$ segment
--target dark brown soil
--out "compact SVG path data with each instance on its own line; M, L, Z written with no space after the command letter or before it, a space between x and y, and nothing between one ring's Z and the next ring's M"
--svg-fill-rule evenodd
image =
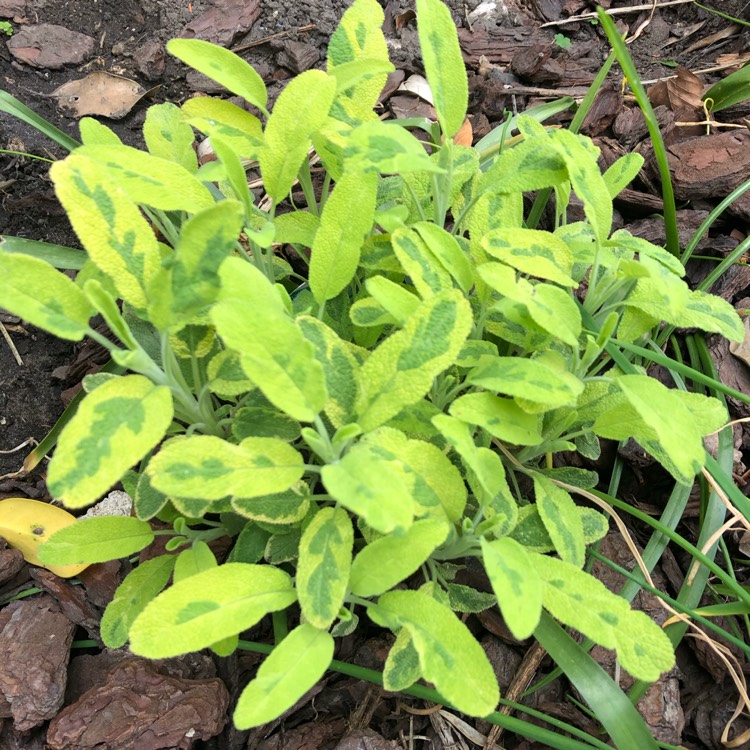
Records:
M118 564L99 566L79 588L18 567L14 553L0 549L0 657L21 665L0 675L0 748L220 748L378 750L412 747L430 737L433 749L476 747L438 713L424 714L425 704L388 695L356 680L330 675L280 721L259 731L239 733L227 723L227 711L259 660L249 653L224 659L196 656L151 666L122 654L78 649L66 673L67 657L44 684L45 696L69 708L46 710L23 690L23 666L43 659L42 629L58 627L78 639L98 638L98 619L123 571ZM325 61L325 44L349 0L262 0L252 27L232 33L232 24L257 0L181 0L0 0L0 17L11 19L15 33L40 23L56 24L92 36L95 50L84 62L56 69L36 68L18 62L0 39L0 86L75 138L78 121L59 109L50 94L60 85L99 69L131 78L152 91L122 119L106 121L125 142L139 145L146 108L153 102L181 102L196 90L207 90L205 81L185 78L186 70L163 53L163 43L220 5L225 46L235 47L282 34L242 54L260 71L274 94L293 73L293 60L305 59L314 66ZM467 0L450 0L470 70L472 119L476 136L484 134L501 118L503 109L520 111L561 89L583 94L609 52L600 27L587 21L556 27L542 24L592 10L589 0ZM86 371L102 363L94 351L54 339L9 315L0 317L23 363L19 364L7 342L0 341L0 496L44 496L44 465L30 477L16 476L29 447L9 452L30 438L41 440L65 408L61 393L77 384ZM649 10L616 16L622 32L643 29L630 48L643 79L672 75L674 63L695 71L714 67L722 55L749 55L748 30L689 4L658 8L649 22ZM725 673L701 649L680 648L680 670L658 683L641 706L657 737L696 750L721 747L720 734L735 705L736 695ZM0 153L0 233L70 245L77 242L46 178L47 164L21 155ZM649 146L632 102L620 98L620 79L615 71L585 129L610 156L636 148L649 157ZM512 642L497 615L485 614L468 620L489 653L504 692L513 685L528 645ZM647 173L618 206L618 222L655 242L664 242L660 221L646 218L660 210L657 181ZM394 23L411 4L406 0L383 0L393 61L408 74L420 70L414 22ZM0 148L57 159L63 152L32 128L0 112ZM688 172L680 225L687 234L731 188L726 181L707 193L697 175ZM529 698L529 704L597 734L589 718L565 698L568 687L559 680ZM88 744L75 731L111 712L110 729L149 725L173 709L174 724L157 733L115 742L104 721L100 744ZM337 658L381 669L388 644L374 631L342 640ZM750 210L717 225L701 248L723 254L747 235ZM647 505L661 503L651 470L633 465L624 484ZM747 296L750 283L746 267L737 267L720 291L733 302ZM718 356L735 388L749 387L748 369L722 350ZM748 0L705 0L725 14L750 20ZM180 723L177 696L202 720L203 734ZM540 750L543 746L506 733L496 742L509 749ZM7 598L32 584L49 593L2 607ZM679 587L680 561L662 574L667 589ZM683 136L672 126L676 113L666 112L665 129L676 144ZM735 32L702 47L695 43L727 28ZM741 107L722 117L729 122L742 122L749 112ZM635 5L635 0L609 0L603 5L617 9ZM534 677L535 682L553 667L545 659ZM21 695L12 710L1 696ZM704 84L718 79L719 72L701 74ZM475 721L476 729L486 736L491 727ZM22 651L11 648L27 632ZM696 266L693 279L707 272ZM735 732L748 728L738 721Z

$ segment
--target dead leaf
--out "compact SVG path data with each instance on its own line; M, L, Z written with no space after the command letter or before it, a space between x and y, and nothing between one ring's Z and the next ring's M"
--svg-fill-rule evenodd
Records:
M413 74L398 87L397 91L406 91L419 97L424 101L434 106L433 96L429 84L425 78L418 74Z
M454 143L462 146L471 147L473 142L473 129L471 123L467 117L461 127L455 135L453 139Z
M148 92L135 81L102 71L96 71L83 78L67 82L49 95L56 99L59 107L70 111L74 117L78 118L89 115L98 115L114 119L120 119L129 113L134 105Z
M737 342L731 341L729 344L729 350L732 355L750 366L750 318L745 317L743 321L745 329L745 339L741 342Z
M705 48L715 43L739 34L742 30L741 26L737 24L733 24L714 33L700 39L684 50L682 54L686 55L694 51Z
M416 12L412 9L410 9L396 16L394 20L396 30L400 30L405 26L412 20L416 19Z
M675 72L675 77L660 81L648 89L648 96L653 106L665 105L672 111L675 112L685 107L695 111L702 111L703 107L702 97L704 85L696 75L686 68L680 67Z

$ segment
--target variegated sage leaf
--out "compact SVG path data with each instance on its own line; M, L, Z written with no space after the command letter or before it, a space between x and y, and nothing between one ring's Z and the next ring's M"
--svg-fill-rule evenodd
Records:
M394 282L384 276L376 275L366 279L365 286L379 306L385 310L401 325L415 312L420 303L421 299L401 285Z
M246 498L258 497L287 490L301 478L304 470L302 455L284 441L272 438L246 438L238 446L210 435L195 435L184 438L175 438L167 442L159 453L150 461L147 472L153 486L168 495L183 498L218 500L228 495Z
M153 105L147 109L143 130L144 137L148 150L153 156L172 161L180 165L191 174L195 174L198 168L197 156L193 146L195 138L189 123L183 120L180 108L170 102Z
M383 686L390 691L402 691L409 687L422 677L419 655L415 647L411 633L407 628L402 628L399 632L394 643L387 656L383 673Z
M96 266L113 281L119 295L137 311L145 312L149 299L151 286L161 271L161 257L155 235L135 204L98 164L78 153L72 153L67 158L52 165L50 172L58 196L76 233Z
M220 566L204 571L175 584L152 600L133 622L130 631L131 650L136 654L150 658L166 658L199 650L250 628L268 613L284 609L295 601L295 594L290 576L281 569L265 565L253 565L242 563L226 563Z
M610 198L614 199L621 192L626 188L639 173L644 163L644 159L640 154L634 153L628 153L616 160L606 171L603 176L604 182L606 184Z
M464 123L468 101L468 82L463 58L459 44L455 23L447 6L439 0L417 0L416 8L418 25L418 32L424 67L433 97L435 107L442 131L446 137L453 137Z
M200 180L176 162L154 156L133 147L122 145L118 146L83 146L77 150L77 155L92 159L105 171L109 178L121 188L133 202L166 211L179 210L194 213L203 208L213 205L215 201L210 192Z
M402 535L390 534L377 539L362 549L357 555L352 563L349 587L355 595L365 597L381 594L392 588L418 570L436 548L446 540L450 528L449 524L443 520L425 519L416 521Z
M222 284L218 303L212 308L211 315L219 333L227 345L238 352L243 370L260 389L271 403L297 420L310 422L321 411L328 398L323 367L315 358L313 346L290 317L278 291L257 268L237 258L230 258L223 263L220 274ZM247 314L248 302L253 305L253 316Z
M79 508L94 502L116 483L130 467L140 460L161 441L173 418L172 396L167 386L156 386L144 376L129 375L104 382L82 401L75 415L62 431L55 454L49 466L48 485L51 493L68 507Z
M318 70L308 70L291 80L276 101L264 133L265 143L260 155L260 167L265 189L276 205L286 197L309 150L312 134L324 124L334 98L336 89L335 79Z
M276 525L285 524L292 524L302 520L308 513L310 506L309 496L310 492L307 485L302 482L283 492L254 498L238 497L233 497L231 502L233 510L239 515L253 520Z
M357 421L365 431L371 430L397 415L403 408L419 401L428 391L435 377L454 362L472 327L472 313L468 302L458 290L452 290L434 296L422 303L402 329L393 334L372 352L359 371L359 390L356 405Z
M506 623L517 640L524 640L532 634L540 619L542 610L542 584L538 574L532 564L532 558L523 546L513 539L507 537L491 541L481 539L483 563Z
M536 445L542 441L540 416L526 413L511 399L502 398L487 392L479 392L464 395L455 400L448 409L451 415L463 421L480 426L502 441L517 445Z
M369 609L368 614L378 624L397 630L403 627L409 631L420 660L421 672L425 679L433 683L440 694L458 710L473 716L485 716L494 710L499 699L498 685L492 668L484 651L468 629L451 610L425 593L414 591L392 591L381 595L376 606ZM460 672L461 680L455 679Z
M326 629L334 622L344 602L352 559L353 531L350 516L342 509L326 508L317 513L305 530L300 541L296 580L297 594L303 615L307 621L317 628Z
M267 103L267 92L262 78L247 62L231 51L202 39L171 39L167 45L168 52L196 70L202 73L263 111Z
M265 660L258 670L256 677L246 686L239 698L234 715L234 723L238 729L246 729L266 724L279 716L298 701L323 675L330 664L334 650L334 639L328 632L315 628L312 624L303 623L289 633Z
M473 285L473 279L472 268L467 255L454 235L434 223L423 221L415 223L414 227L437 261L453 278L464 293L468 293Z
M393 233L391 238L393 249L405 272L410 278L422 298L427 299L441 292L453 289L452 277L431 251L427 244L413 228L399 228Z
M206 135L210 138L217 137L236 153L238 157L257 159L263 144L262 124L259 119L240 107L226 100L204 96L190 98L182 105L182 115L185 121Z
M510 532L510 536L517 541L530 552L546 553L554 551L555 547L543 522L536 505L528 505L521 508L518 513L518 522L514 529ZM602 513L590 508L575 506L583 529L585 545L592 544L605 536L609 528L607 518Z
M378 178L376 173L353 170L345 172L336 184L325 204L312 248L309 271L309 283L316 301L320 304L338 295L352 281L358 266L362 246L373 225Z
M568 492L558 486L548 478L535 473L534 484L536 503L541 518L554 545L556 550L562 559L582 569L585 560L585 545L583 525L575 503Z
M89 329L88 322L94 311L83 292L65 275L43 260L25 254L0 252L0 276L3 280L0 289L0 306L12 313L58 337L70 340L81 340Z

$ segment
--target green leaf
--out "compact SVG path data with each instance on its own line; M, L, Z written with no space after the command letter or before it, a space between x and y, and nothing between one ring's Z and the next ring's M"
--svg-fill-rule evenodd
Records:
M336 83L334 78L318 70L307 70L291 80L277 99L265 130L265 144L260 155L260 168L266 191L277 205L287 196L303 162L307 157L312 134L324 124L335 95Z
M167 45L167 51L189 66L202 73L255 106L264 111L267 103L267 92L261 76L247 63L235 53L206 41L195 39L171 39Z
M610 198L614 199L618 195L637 177L644 163L644 159L640 154L634 153L628 153L616 160L606 171L603 176L604 182L606 184Z
M128 469L145 456L160 442L172 420L173 410L171 393L166 386L156 386L143 376L130 375L105 382L83 400L74 416L61 432L55 454L49 466L48 485L51 493L68 507L79 508L94 502L116 483Z
M263 144L262 124L258 118L235 104L226 100L203 96L188 99L182 106L182 118L188 123L211 138L217 137L236 153L238 157L257 159Z
M243 394L254 389L254 385L243 370L238 353L231 350L223 350L211 358L208 365L207 372L211 391L225 397L230 397Z
M300 625L287 635L265 660L258 670L256 677L248 684L240 695L234 715L235 726L241 730L266 724L279 716L296 703L323 675L330 664L334 650L334 639L330 634L305 623Z
M416 8L418 23L418 33L425 71L432 92L436 113L445 137L453 137L464 123L468 101L468 84L464 62L459 43L455 24L447 6L439 0L417 0Z
M178 325L183 324L203 311L216 299L220 287L219 270L222 262L233 251L243 224L244 212L240 203L230 200L225 200L194 215L182 226L179 241L170 262L170 269L172 292L172 309L177 317Z
M652 455L680 482L691 483L703 465L704 453L702 438L691 413L679 396L653 378L642 375L625 375L617 378L616 382L625 398L614 402L596 419L593 429L599 436L622 440L633 437L644 449ZM654 409L653 404L660 404L660 409Z
M598 166L596 156L584 143L581 137L566 129L557 129L550 132L549 136L553 145L565 163L573 189L584 204L584 211L598 239L602 242L609 236L612 224L613 208L607 185ZM598 148L595 150L598 156Z
M478 613L486 610L492 607L497 603L497 599L495 595L480 591L469 586L452 583L447 583L445 587L448 594L450 607L454 612L467 613Z
M83 117L79 123L79 129L81 136L82 143L85 145L122 145L122 141L117 134L104 124L91 117ZM155 105L152 109L160 105Z
M450 526L444 521L434 519L416 520L402 535L390 534L371 542L359 552L352 563L349 585L351 592L358 596L367 597L381 594L392 588L418 570L436 548L446 540Z
M556 361L549 351L548 356L537 359L528 359L517 357L503 357L483 356L476 367L469 372L466 382L493 391L552 408L564 406L575 406L578 396L583 390L583 383L576 376L562 368L551 366Z
M312 421L326 403L327 395L323 368L314 358L314 348L291 319L277 290L257 268L242 260L230 257L222 264L220 275L222 284L218 302L212 309L211 316L220 335L227 345L238 351L243 369L273 405L300 421ZM247 315L248 301L253 305L253 316Z
M88 322L93 313L93 309L83 293L66 275L56 270L46 261L24 254L0 252L0 272L3 282L0 292L0 304L4 309L61 338L78 341L84 337L89 329Z
M744 326L741 319L732 305L724 299L716 295L708 294L698 290L691 292L685 307L680 313L674 324L684 327L695 327L711 333L718 333L730 340L739 342L743 341L745 334Z
M318 228L320 224L320 218L306 211L292 211L274 218L274 222L276 229L276 241L281 243L298 244L311 248Z
M664 631L643 612L632 611L625 600L608 590L601 582L570 564L555 558L533 554L533 564L543 581L543 605L553 616L606 648L615 648L621 665L634 677L649 682L654 682L675 664L673 647Z
M458 290L441 293L423 302L401 330L393 334L373 351L359 371L359 390L356 407L357 421L365 431L372 430L400 412L404 407L416 403L426 394L436 376L453 363L469 333L472 325L472 316L469 304Z
M524 547L513 539L506 537L492 541L481 538L483 563L505 621L515 638L521 641L529 637L537 626L542 613L542 583L532 564L532 559Z
M403 477L403 472L391 462L379 458L364 446L354 445L338 463L324 466L321 473L323 482L330 495L342 505L363 518L369 526L385 534L398 529L405 530L411 525L416 508L407 483Z
M162 555L140 564L129 573L116 590L114 597L107 606L101 620L101 634L104 644L110 648L121 648L127 641L130 627L135 619L151 600L164 589L171 575L176 559L175 555Z
M575 503L567 491L559 487L546 477L534 474L534 487L537 507L540 516L556 550L562 559L581 569L585 562L585 546L583 525Z
M376 301L378 305L397 321L401 326L415 312L420 303L420 298L400 285L383 276L375 275L367 278L364 286ZM357 304L366 300L359 300Z
M309 271L309 283L316 301L322 303L338 295L352 281L359 263L362 244L372 228L376 203L377 175L370 172L348 171L340 178L326 202L312 248Z
M352 130L346 141L344 156L348 163L366 172L374 171L383 174L402 174L415 171L440 173L444 171L427 154L422 143L407 130L395 123L391 124L378 120L363 123Z
M256 563L262 559L265 551L266 545L271 535L269 531L261 528L254 522L248 522L244 527L237 538L228 559L229 562Z
M708 103L710 99L714 103L708 108L713 112L717 112L746 100L750 97L750 65L746 64L743 67L713 85L703 94L702 99Z
M469 292L474 283L472 268L466 252L462 248L456 238L449 232L433 223L422 221L413 225L429 250L439 263L450 275L456 282L461 290L465 293Z
M175 563L173 575L173 582L176 583L199 573L217 566L217 560L207 543L201 540L195 540L190 547L182 550L178 555Z
M0 252L28 255L46 262L60 270L81 270L88 261L85 252L79 249L18 237L0 235Z
M193 147L194 135L191 126L182 119L180 108L169 102L150 106L147 110L143 130L144 138L149 151L154 156L174 162L180 165L191 174L195 174L198 168L197 156Z
M275 438L288 442L294 442L300 435L300 426L298 422L290 417L271 406L246 406L238 409L234 412L231 427L233 436L238 442L248 437L266 437Z
M131 649L135 654L151 658L165 658L199 650L250 628L268 613L284 609L296 600L290 576L282 570L271 566L231 562L205 571L175 584L152 600L138 616L130 628Z
M518 522L509 535L521 544L530 552L550 552L555 549L554 545L535 505L527 505L518 510ZM604 537L609 529L607 517L591 508L575 506L583 527L585 544L590 544Z
M499 699L499 692L494 672L484 651L465 625L446 607L440 604L427 594L415 591L391 591L381 596L376 607L369 608L368 613L376 623L393 629L406 628L410 633L419 656L422 675L427 680L434 683L439 693L459 711L474 716L484 716L493 711ZM461 680L455 678L457 674L461 674Z
M119 146L84 146L76 150L76 156L93 160L128 196L132 201L166 211L179 210L194 212L214 204L214 199L208 189L193 175L178 163L151 155L133 147L121 145Z
M387 656L383 672L383 686L390 691L402 691L409 687L422 677L419 655L414 645L414 641L408 628L402 628L399 632L394 643Z
M572 254L566 243L551 233L539 230L510 228L512 229L493 229L482 240L482 245L487 252L495 258L523 273L550 281L563 286L576 287L576 281L570 276L573 265Z
M273 524L290 524L302 520L308 512L310 506L309 491L306 484L301 483L283 492L256 498L233 497L231 503L234 510L241 516L258 521Z
M168 502L168 498L162 493L152 487L148 475L144 472L138 478L135 493L133 496L135 513L137 518L141 520L148 520L157 515Z
M134 518L123 516L99 516L83 519L54 533L39 549L39 557L45 564L56 565L64 565L80 563L98 563L125 557L137 552L148 546L154 539L153 531L148 523Z
M467 394L456 399L449 408L449 413L460 420L480 426L502 441L517 445L536 445L542 441L539 418L522 410L514 401L496 396L487 392Z
M303 616L310 623L317 628L326 629L334 622L344 602L352 559L353 531L351 520L345 511L328 507L320 511L305 530L300 541L296 583L298 596Z
M217 437L206 435L194 435L185 438L179 437L166 442L158 454L150 461L147 472L153 486L169 496L218 500L230 494L246 498L258 497L287 490L300 479L304 471L303 458L292 446L278 439L250 437L235 445Z
M400 228L393 233L391 238L393 249L405 272L410 278L422 298L427 299L435 295L453 288L451 276L445 268L439 263L427 244L413 228Z

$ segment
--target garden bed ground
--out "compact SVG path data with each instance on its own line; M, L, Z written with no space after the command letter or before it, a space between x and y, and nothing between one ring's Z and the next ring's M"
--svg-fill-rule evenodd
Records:
M102 610L125 571L117 562L92 567L79 587L23 564L16 552L0 549L0 748L226 748L376 750L398 748L544 747L508 733L498 736L483 722L462 723L461 718L346 677L330 675L277 723L249 733L232 729L227 711L259 660L249 653L222 659L199 655L150 664L122 652L103 652L79 642L96 640ZM54 94L58 88L101 70L135 81L124 93L121 80L110 79L94 93L118 118L104 119L127 143L138 144L147 105L153 102L181 102L196 92L215 93L209 80L191 75L164 53L163 43L175 35L199 36L238 50L260 71L274 96L293 73L322 64L328 37L348 4L347 0L183 0L0 0L0 17L10 19L14 34L0 44L0 86L76 138L78 111L94 94L86 87ZM726 130L679 126L674 123L704 119L695 97L723 73L698 71L740 63L750 56L748 29L687 3L618 14L620 29L638 37L630 47L644 80L673 75L675 63L698 74L697 79L682 71L655 102L672 160L684 244L712 206L750 176L750 135L746 127ZM600 27L588 21L548 25L593 10L588 0L451 0L470 74L470 110L475 140L495 126L505 110L518 111L565 93L581 97L610 51ZM95 347L56 340L8 315L0 315L12 345L0 339L0 496L46 497L43 465L29 476L19 472L31 438L39 441L54 423L84 375L103 363ZM716 658L699 644L681 645L677 669L654 686L640 705L659 740L695 749L723 747L720 736L736 705L736 690ZM0 233L64 244L77 242L46 178L47 164L21 155L25 152L55 158L63 154L30 127L0 113L0 147L20 153L0 153ZM644 121L613 70L582 130L601 146L604 164L635 148L648 159L642 175L616 203L618 224L656 243L664 243L658 186ZM595 734L597 725L569 699L570 687L561 679L523 699L521 694L553 668L538 646L514 641L495 610L466 620L488 651L504 695ZM385 2L387 37L401 78L420 71L415 28L407 0ZM661 470L632 454L621 492L647 510L658 512L666 485ZM750 227L750 201L745 195L699 246L700 254L721 257L738 245ZM381 669L389 645L374 628L371 634L344 638L335 658ZM715 352L723 382L741 390L750 387L748 364L719 346ZM743 308L750 293L750 270L737 264L715 291ZM426 103L391 89L382 106L397 117L429 112ZM685 573L684 560L666 555L659 585L674 594ZM750 20L748 0L716 0L706 3L734 17ZM626 567L632 563L614 535L606 540L603 552ZM742 104L721 114L723 121L747 126L750 109ZM750 439L738 428L736 471L743 474ZM691 265L690 280L696 283L712 267L708 262ZM4 604L33 585L46 593ZM665 614L645 596L639 605L662 620ZM742 558L748 554L730 532L726 543ZM630 0L610 0L602 5L620 10L636 4ZM735 737L750 727L741 717L732 730ZM610 671L615 667L603 650L596 656ZM487 586L470 569L464 574L478 587ZM687 530L698 519L686 517Z

